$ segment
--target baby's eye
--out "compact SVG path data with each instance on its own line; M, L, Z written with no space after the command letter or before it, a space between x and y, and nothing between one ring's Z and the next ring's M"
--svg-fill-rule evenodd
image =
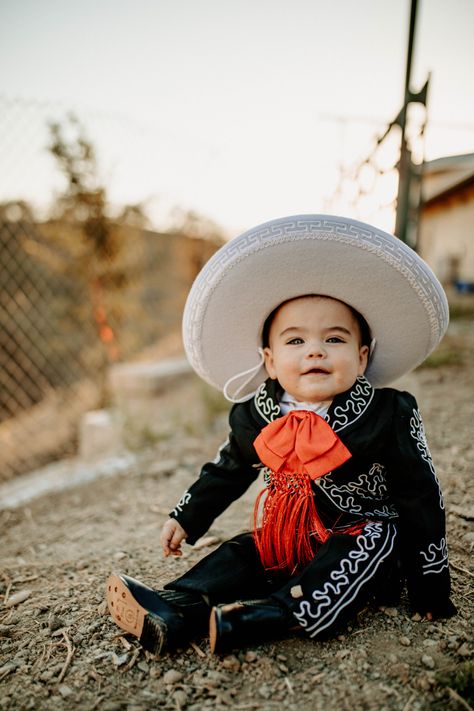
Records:
M302 338L298 337L295 337L287 341L287 344L290 345L299 345L303 343L304 342Z
M327 342L330 343L342 343L346 342L340 337L336 336L332 336L332 337L327 338Z

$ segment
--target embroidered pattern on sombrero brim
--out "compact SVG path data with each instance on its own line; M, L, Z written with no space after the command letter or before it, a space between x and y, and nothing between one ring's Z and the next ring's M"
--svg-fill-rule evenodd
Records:
M192 287L183 318L183 336L186 351L191 363L201 377L216 386L215 378L206 362L202 345L203 324L209 300L213 292L233 268L252 255L279 244L308 239L313 240L339 242L371 253L404 276L425 310L430 328L430 341L426 350L431 351L438 343L448 325L448 313L447 302L441 290L435 284L434 276L428 266L403 243L382 231L365 224L338 217L302 215L272 221L244 233L216 253L204 267Z

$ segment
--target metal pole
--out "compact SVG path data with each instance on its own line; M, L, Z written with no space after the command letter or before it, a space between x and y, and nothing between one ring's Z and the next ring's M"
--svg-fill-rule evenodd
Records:
M411 7L406 69L404 91L404 100L402 109L400 113L401 140L399 170L399 181L397 202L396 221L395 233L403 242L407 241L409 203L410 195L411 160L407 145L406 134L407 107L410 100L410 81L415 31L417 8L417 0L411 0Z

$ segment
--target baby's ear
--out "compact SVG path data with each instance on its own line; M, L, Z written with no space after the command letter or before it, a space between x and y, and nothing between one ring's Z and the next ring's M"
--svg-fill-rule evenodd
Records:
M263 350L264 363L268 374L271 379L277 379L276 371L274 365L274 361L272 352L270 347L265 347Z
M359 349L359 366L358 375L363 375L364 374L368 364L369 352L369 348L366 344Z

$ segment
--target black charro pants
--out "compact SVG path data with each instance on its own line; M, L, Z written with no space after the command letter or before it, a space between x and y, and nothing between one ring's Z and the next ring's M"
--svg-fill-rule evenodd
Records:
M251 533L244 533L224 543L178 579L166 585L167 589L194 592L205 596L211 605L236 601L271 597L276 600L290 612L309 637L335 633L362 608L370 598L389 589L392 595L391 605L395 603L399 594L399 577L397 569L396 526L389 522L376 521L368 523L359 535L334 534L321 547L315 557L299 574L289 577L280 572L276 574L263 568Z

